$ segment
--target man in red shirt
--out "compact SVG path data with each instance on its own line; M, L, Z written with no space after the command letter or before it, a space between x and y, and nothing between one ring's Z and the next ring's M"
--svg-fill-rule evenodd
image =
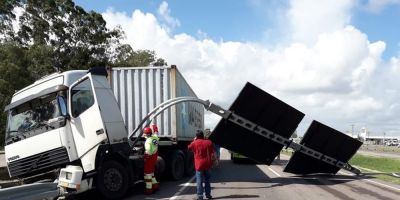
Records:
M211 193L210 178L210 171L212 164L212 156L214 156L214 150L213 145L211 141L204 138L204 133L199 130L196 133L196 137L194 141L193 141L188 145L188 149L192 151L194 155L196 174L197 192L197 199L202 200L203 198L203 194L205 191L205 194L208 199L212 199ZM204 182L204 187L202 186Z

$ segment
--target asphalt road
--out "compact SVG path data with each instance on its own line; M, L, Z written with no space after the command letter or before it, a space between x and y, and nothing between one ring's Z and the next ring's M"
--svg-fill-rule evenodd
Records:
M298 200L343 199L347 200L356 199L361 199L366 200L373 199L394 200L400 198L400 185L395 185L370 178L359 178L349 174L340 173L334 176L297 176L292 174L284 173L283 169L287 162L287 157L283 156L281 161L277 161L270 166L245 163L239 164L232 163L229 159L229 154L223 150L220 166L212 171L212 194L215 199L242 199L246 200L257 199L267 199L282 200L293 199ZM183 180L178 182L173 182L165 181L161 183L161 189L155 194L147 196L142 194L143 185L138 184L124 200L153 199L164 199L168 200L183 199L194 199L196 191L195 179L192 177L188 177ZM77 199L89 199L98 198L95 192L90 192Z
M212 194L215 199L273 199L279 200L294 199L298 200L302 199L306 200L335 199L382 199L386 200L393 199L399 199L400 195L400 185L395 185L366 177L360 178L344 172L334 176L297 176L292 174L284 173L283 169L287 162L288 157L281 155L282 160L276 161L270 166L247 163L235 164L229 160L229 152L222 150L220 166L212 171ZM170 200L181 199L194 199L196 191L196 186L194 177L187 177L182 180L177 182L169 181L161 181L161 190L152 195L146 196L142 194L143 188L143 184L138 184L133 188L124 200L155 199L166 199ZM99 199L98 194L94 191L89 192L76 196L70 199Z

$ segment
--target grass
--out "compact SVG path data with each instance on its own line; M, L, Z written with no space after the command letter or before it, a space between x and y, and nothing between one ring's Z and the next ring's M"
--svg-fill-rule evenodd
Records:
M349 162L352 165L358 166L360 167L369 169L382 172L400 172L400 160L396 159L386 158L356 154ZM372 175L378 179L397 184L400 184L400 178L398 178L386 175ZM286 149L281 151L281 153L285 155L292 156L292 150ZM365 173L371 172L372 171L360 170Z
M382 172L400 172L400 160L388 158L383 158L379 157L362 155L357 154L348 162L352 165L355 165L360 167L369 169ZM379 179L397 184L400 184L400 178L398 178L386 175L373 175L373 177L375 177ZM371 171L362 170L362 172L363 172L367 173Z
M350 164L359 166L361 167L370 169L383 172L400 172L400 160L393 159L389 158L385 158L372 156L361 155L357 154L349 161Z

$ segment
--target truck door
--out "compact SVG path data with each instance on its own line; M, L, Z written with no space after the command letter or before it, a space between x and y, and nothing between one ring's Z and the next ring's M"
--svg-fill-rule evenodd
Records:
M78 157L80 158L90 151L94 149L97 145L107 139L105 127L101 116L100 109L96 96L96 92L92 75L89 73L71 85L69 92L69 112L71 116L71 128L74 139L76 145Z

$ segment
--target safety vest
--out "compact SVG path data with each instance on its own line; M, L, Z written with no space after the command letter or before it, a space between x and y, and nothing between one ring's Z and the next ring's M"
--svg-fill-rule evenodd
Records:
M158 144L159 138L157 134L154 134L150 136L151 137L146 138L145 145L145 154L152 155L156 153L157 153L158 149Z

